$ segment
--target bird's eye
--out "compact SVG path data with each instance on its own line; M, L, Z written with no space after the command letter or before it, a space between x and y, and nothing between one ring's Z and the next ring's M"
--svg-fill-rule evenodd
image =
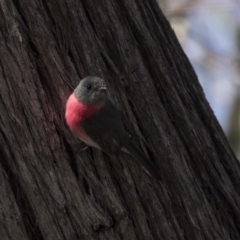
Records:
M89 90L93 87L90 85L91 84L87 85L87 89Z

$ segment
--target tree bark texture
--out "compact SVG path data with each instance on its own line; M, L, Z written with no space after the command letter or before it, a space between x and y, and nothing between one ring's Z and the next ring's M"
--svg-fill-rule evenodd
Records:
M0 162L0 230L1 240L17 239L72 240L78 239L143 240L163 239L184 240L216 239L221 240L240 239L240 172L239 163L231 150L224 134L206 100L193 69L181 48L170 26L154 0L61 0L0 0ZM96 149L81 150L85 146L67 129L64 118L65 102L68 96L81 79L88 75L96 75L105 79L113 101L122 110L124 124L136 143L157 164L161 178L158 182L146 174L143 170L132 158L125 154L116 159L112 159Z

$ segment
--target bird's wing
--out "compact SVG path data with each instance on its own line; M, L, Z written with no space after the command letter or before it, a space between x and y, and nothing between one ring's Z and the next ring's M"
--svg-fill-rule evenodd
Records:
M119 154L121 150L121 147L126 145L129 141L129 139L121 119L121 114L119 110L108 100L104 106L98 113L91 117L90 117L83 121L81 125L89 137L101 147L101 149L110 155Z
M90 138L99 146L100 146L102 150L111 156L118 156L122 150L132 155L143 167L148 173L157 179L159 179L158 169L152 161L141 151L130 142L128 135L124 127L123 123L121 119L121 114L119 110L108 100L104 107L95 115L83 121L82 126L85 131Z

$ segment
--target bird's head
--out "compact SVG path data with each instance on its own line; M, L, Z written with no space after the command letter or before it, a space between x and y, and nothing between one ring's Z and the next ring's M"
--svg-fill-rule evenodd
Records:
M74 93L74 94L78 101L84 104L89 105L87 104L99 106L104 105L105 102L107 97L106 90L106 84L104 80L98 77L92 76L88 76L80 81L79 85L75 88Z

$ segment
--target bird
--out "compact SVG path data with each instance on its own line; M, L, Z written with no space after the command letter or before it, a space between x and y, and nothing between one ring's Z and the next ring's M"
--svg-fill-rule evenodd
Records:
M133 144L124 126L121 116L121 112L112 102L109 98L107 92L107 88L105 80L96 76L88 76L83 78L68 98L66 102L65 116L66 122L72 132L82 141L89 146L101 150L111 157L115 157L124 152L131 155L145 170L148 174L158 180L159 180L159 173L157 167L149 157Z

